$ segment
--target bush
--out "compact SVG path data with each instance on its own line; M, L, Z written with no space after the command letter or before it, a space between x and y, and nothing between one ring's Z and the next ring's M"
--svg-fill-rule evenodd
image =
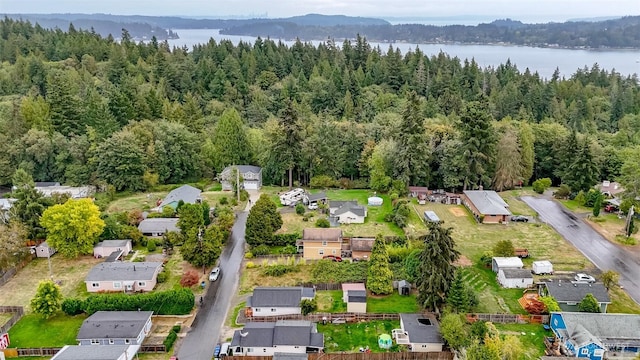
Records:
M274 235L274 246L280 246L295 245L297 240L301 238L301 235L298 233L288 233L284 234L278 234Z
M84 312L83 309L84 302L82 300L74 298L68 298L63 301L63 302L61 306L62 311L66 314L70 316L72 316L80 314Z
M354 184L354 183L351 179L347 178L341 178L340 180L339 178L338 184L341 189L352 189Z
M558 199L567 199L571 194L571 190L569 186L565 184L561 184L559 188L554 194L554 196Z
M254 256L252 252L247 252L244 257L247 259L251 259L255 257Z
M147 249L149 253L155 252L155 251L157 247L155 241L150 239L150 240L147 241Z
M248 269L252 269L258 266L254 263L255 262L250 261L246 263L246 268Z
M172 331L176 333L179 333L181 329L181 325L179 324L177 324L173 326L171 330Z
M309 220L309 219L308 215L304 215L302 219L304 222L308 222Z
M305 214L305 205L301 203L297 203L299 204L296 204L295 209L296 214L301 216Z
M247 201L249 198L249 194L246 190L242 189L240 193L240 201Z
M238 204L238 202L236 198L234 196L231 200L231 205L233 206L237 206Z
M480 263L486 267L490 267L492 263L493 253L490 251L485 251L481 257L480 259Z
M270 247L266 245L258 245L260 246L252 247L251 251L254 256L268 255L270 252Z
M492 252L494 256L499 257L510 257L514 256L514 246L511 240L501 240L496 243L492 249Z
M65 299L67 311L71 311L78 308L78 304L72 304L69 302L74 301L82 303L81 307L82 311L90 315L98 311L152 311L157 315L184 315L190 313L195 302L195 297L193 293L190 289L178 289L161 292L153 292L137 294L126 294L122 293L114 294L92 294L84 301L77 299Z
M177 333L172 330L173 331L170 331L163 343L165 345L166 351L169 351L172 347L174 343L177 339Z
M533 182L532 186L534 191L539 194L543 194L546 189L550 187L552 183L550 178L543 178L542 179L538 179Z
M163 283L167 281L169 276L169 273L164 269L158 274L157 279L157 283Z
M319 175L311 178L309 185L312 188L329 188L335 186L335 181L331 177L324 175Z
M280 254L291 255L297 254L297 250L296 246L292 245L287 245L280 250Z
M307 315L316 311L317 311L318 308L316 299L312 299L305 299L301 300L300 306L302 315Z
M276 265L270 265L265 267L263 271L263 275L268 276L279 277L291 272L295 272L297 269L295 266L278 264L274 264Z
M229 202L227 197L225 196L219 199L219 204L222 205L227 205Z
M594 207L599 198L601 202L604 196L599 190L591 189L586 193L585 198L585 203L584 205L588 207Z
M323 228L328 228L330 227L330 223L328 219L326 218L318 218L315 223L316 227Z
M139 256L135 257L132 261L133 262L144 262L146 261L146 257L144 256Z
M197 284L199 284L200 280L200 276L199 272L194 270L190 270L183 274L182 278L180 280L180 285L185 288L189 288Z

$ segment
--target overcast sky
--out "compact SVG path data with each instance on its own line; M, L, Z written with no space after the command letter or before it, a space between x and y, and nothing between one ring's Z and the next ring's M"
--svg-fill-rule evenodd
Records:
M205 16L209 17L238 15L242 16L266 14L270 17L285 17L310 13L333 14L342 14L354 16L393 17L423 17L477 15L484 17L500 18L509 17L516 19L535 21L560 21L572 18L631 15L640 15L640 0L437 0L245 0L56 0L0 0L0 13L94 13L189 16Z

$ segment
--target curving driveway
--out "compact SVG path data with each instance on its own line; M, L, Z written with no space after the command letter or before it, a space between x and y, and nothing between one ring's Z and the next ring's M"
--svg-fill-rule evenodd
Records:
M539 219L551 226L568 241L578 249L602 271L613 270L620 274L620 283L626 291L636 302L640 304L640 260L622 247L607 240L583 221L556 201L545 198L527 196L520 198L539 214Z

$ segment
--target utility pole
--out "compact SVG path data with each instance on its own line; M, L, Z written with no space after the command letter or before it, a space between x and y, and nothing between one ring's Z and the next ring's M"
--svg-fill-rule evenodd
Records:
M237 167L235 167L237 176L237 183L236 181L237 189L237 200L239 204L240 202L240 183L239 168Z
M198 230L198 239L200 247L200 251L202 254L203 248L203 230L204 229L200 228ZM205 264L203 263L202 267L203 271L203 274L206 274Z

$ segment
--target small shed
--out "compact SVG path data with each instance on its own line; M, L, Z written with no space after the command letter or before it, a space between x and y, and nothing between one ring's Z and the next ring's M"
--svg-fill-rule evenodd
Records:
M533 285L533 276L529 270L523 269L512 269L507 268L503 269L500 269L498 273L498 281L502 287L507 288L526 288Z
M366 290L347 290L347 312L352 313L366 313Z
M517 257L494 257L492 260L492 272L498 273L500 269L521 269L524 267L523 263L521 259Z
M344 283L341 285L343 293L342 299L344 303L348 303L348 292L351 290L357 290L366 291L365 284L363 283Z
M551 262L547 260L543 260L541 261L534 261L532 265L532 269L533 273L537 275L544 274L553 274L553 266Z
M46 241L36 246L35 251L36 249L36 256L40 258L47 258L55 254L56 250L53 248L48 246L47 242Z
M407 281L405 280L400 280L398 283L398 291L399 295L407 296L410 294L412 285Z
M437 223L441 221L440 220L436 213L433 211L432 211L426 210L428 211L424 211L424 220L427 222Z

